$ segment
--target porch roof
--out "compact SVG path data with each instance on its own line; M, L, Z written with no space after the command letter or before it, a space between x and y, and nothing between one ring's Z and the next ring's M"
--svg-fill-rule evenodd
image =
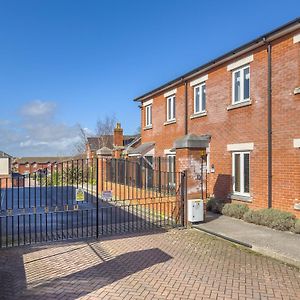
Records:
M137 156L146 154L146 153L154 148L155 144L154 142L146 142L137 147L138 148L130 149L128 151L128 155L133 156Z
M203 135L189 134L177 139L174 143L174 148L178 149L183 148L206 148L209 146L209 142L211 138L211 136L209 135Z
M103 146L105 147L100 148L102 149L97 150L96 154L98 155L107 156L111 156L112 154L112 150L110 148Z

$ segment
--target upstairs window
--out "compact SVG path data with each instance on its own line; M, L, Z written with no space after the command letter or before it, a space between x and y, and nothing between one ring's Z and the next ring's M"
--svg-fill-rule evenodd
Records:
M145 126L148 127L152 126L152 105L147 105L145 108Z
M201 84L194 87L194 114L201 113L206 111L206 84L204 83Z
M237 69L232 72L232 104L236 104L250 100L250 69L249 65L241 68Z
M168 97L167 100L167 121L173 121L175 120L176 110L175 105L176 107L176 99L175 95Z

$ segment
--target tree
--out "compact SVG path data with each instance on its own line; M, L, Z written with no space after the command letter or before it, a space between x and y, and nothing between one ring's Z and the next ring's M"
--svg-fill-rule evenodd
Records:
M98 138L99 136L99 148L104 147L104 146L110 148L112 147L112 138L116 122L116 118L115 115L111 115L113 116L106 116L106 117L102 119L98 119L96 126L96 134Z
M79 135L80 139L75 145L75 154L81 154L85 152L86 148L87 138L87 134L85 129L79 124L78 125Z

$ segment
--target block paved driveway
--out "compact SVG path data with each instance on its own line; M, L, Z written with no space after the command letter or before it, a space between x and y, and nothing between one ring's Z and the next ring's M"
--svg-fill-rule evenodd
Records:
M0 250L0 299L163 299L300 299L300 274L298 270L266 257L258 255L219 239L211 237L194 229L174 230L166 232L155 232L137 235L116 236L95 241L61 242L43 245Z

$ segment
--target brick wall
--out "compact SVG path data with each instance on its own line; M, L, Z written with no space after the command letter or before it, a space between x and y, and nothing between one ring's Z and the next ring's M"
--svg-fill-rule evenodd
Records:
M292 38L282 39L273 45L272 50L272 63L273 67L272 74L273 96L273 190L273 206L281 209L293 211L292 206L296 203L300 203L300 149L293 148L293 138L300 138L300 94L294 96L293 92L296 87L300 87L300 43L293 44ZM300 211L298 215L300 218Z
M254 208L268 207L268 167L267 163L268 151L267 136L268 130L267 107L268 60L267 47L262 46L253 52L245 54L239 58L253 54L254 59L250 64L250 89L251 105L230 110L226 108L231 104L232 92L231 72L227 70L227 66L230 62L212 69L207 73L201 74L187 82L188 88L188 132L200 135L211 134L210 153L210 165L215 164L215 173L208 174L208 190L210 194L226 199L232 190L232 160L231 153L227 151L227 144L246 143L250 142L254 143L254 148L250 154L250 193L253 201L248 204ZM293 95L293 89L300 86L300 43L292 43L295 32L273 43L272 64L273 110L273 207L290 211L300 217L300 212L293 209L294 202L300 201L300 149L295 149L292 144L294 138L300 138L300 95ZM164 150L172 148L175 140L184 135L184 128L185 116L184 101L185 87L184 83L177 85L176 102L176 124L163 125L166 120L166 99L162 93L153 96L152 112L152 129L142 130L142 143L155 141L155 156L164 156ZM207 116L190 119L193 112L193 89L190 85L190 81L208 73L206 85ZM145 114L143 106L141 111L142 129L145 124Z

